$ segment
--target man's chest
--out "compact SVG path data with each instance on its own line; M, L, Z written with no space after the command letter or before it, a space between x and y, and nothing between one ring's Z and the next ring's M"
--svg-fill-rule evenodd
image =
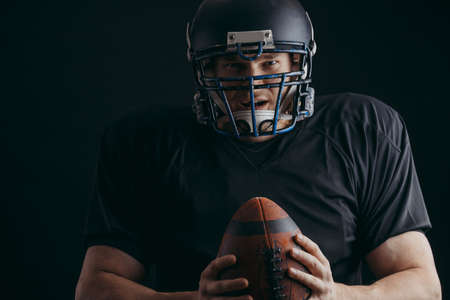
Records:
M179 227L183 229L177 233L176 239L195 251L204 253L212 257L216 255L223 234L227 224L236 210L245 202L254 196L264 196L274 201L284 209L298 225L302 231L319 245L332 264L336 265L352 259L355 253L357 234L357 203L351 178L346 165L335 151L327 148L327 144L318 142L286 151L277 159L271 160L260 168L253 168L240 153L215 153L187 152L179 164L174 164L166 170L163 182L169 192L174 194L176 199L183 202L183 217L174 222L180 222Z

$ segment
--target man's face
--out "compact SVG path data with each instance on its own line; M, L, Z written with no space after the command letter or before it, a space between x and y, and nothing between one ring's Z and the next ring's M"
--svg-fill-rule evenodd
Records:
M298 60L292 58L290 54L286 53L267 53L262 55L253 61L248 61L241 58L237 55L233 56L225 56L217 58L214 62L213 66L214 72L216 77L237 77L254 76L295 71L298 70ZM279 88L272 88L268 89L254 89L255 106L256 110L275 110L276 103L278 95ZM225 92L228 101L232 112L251 109L250 90L231 90ZM282 81L280 77L275 79L267 79L254 81L254 85L272 83L278 83ZM249 85L247 80L242 82L223 82L223 86ZM286 93L287 89L285 87L282 96Z

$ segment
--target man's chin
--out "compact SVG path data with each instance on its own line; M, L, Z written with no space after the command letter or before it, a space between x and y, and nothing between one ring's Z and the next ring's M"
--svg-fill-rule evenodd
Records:
M240 122L246 122L242 120L236 120L236 125L240 134L242 134L239 138L244 141L255 142L261 142L269 139L276 135L261 135L256 137L252 135L250 128L251 125L249 124L242 127L243 124ZM224 116L218 119L218 129L234 134L234 129L233 125L228 116ZM292 120L285 120L279 119L277 123L277 130L282 130L287 128L292 125ZM267 134L272 133L273 127L269 126L262 132L259 133Z

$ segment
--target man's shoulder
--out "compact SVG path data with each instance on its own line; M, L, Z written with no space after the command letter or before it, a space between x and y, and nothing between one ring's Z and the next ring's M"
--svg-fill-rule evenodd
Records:
M316 102L316 115L320 115L325 121L332 122L337 122L348 121L368 123L387 121L399 118L399 115L397 111L389 105L374 97L362 94L348 92L346 93L342 93L318 96Z
M362 94L348 92L342 93L318 96L316 100L316 110L309 124L310 128L318 128L328 132L338 127L351 128L365 130L371 129L386 136L393 141L398 140L400 134L404 129L404 123L401 117L397 111L389 105L373 97Z

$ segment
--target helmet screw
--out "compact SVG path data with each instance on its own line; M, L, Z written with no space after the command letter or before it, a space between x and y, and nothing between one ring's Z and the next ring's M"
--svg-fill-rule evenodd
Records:
M265 35L266 38L269 38L270 36L270 32L266 32Z
M235 34L231 34L229 37L230 40L234 40L235 38Z

